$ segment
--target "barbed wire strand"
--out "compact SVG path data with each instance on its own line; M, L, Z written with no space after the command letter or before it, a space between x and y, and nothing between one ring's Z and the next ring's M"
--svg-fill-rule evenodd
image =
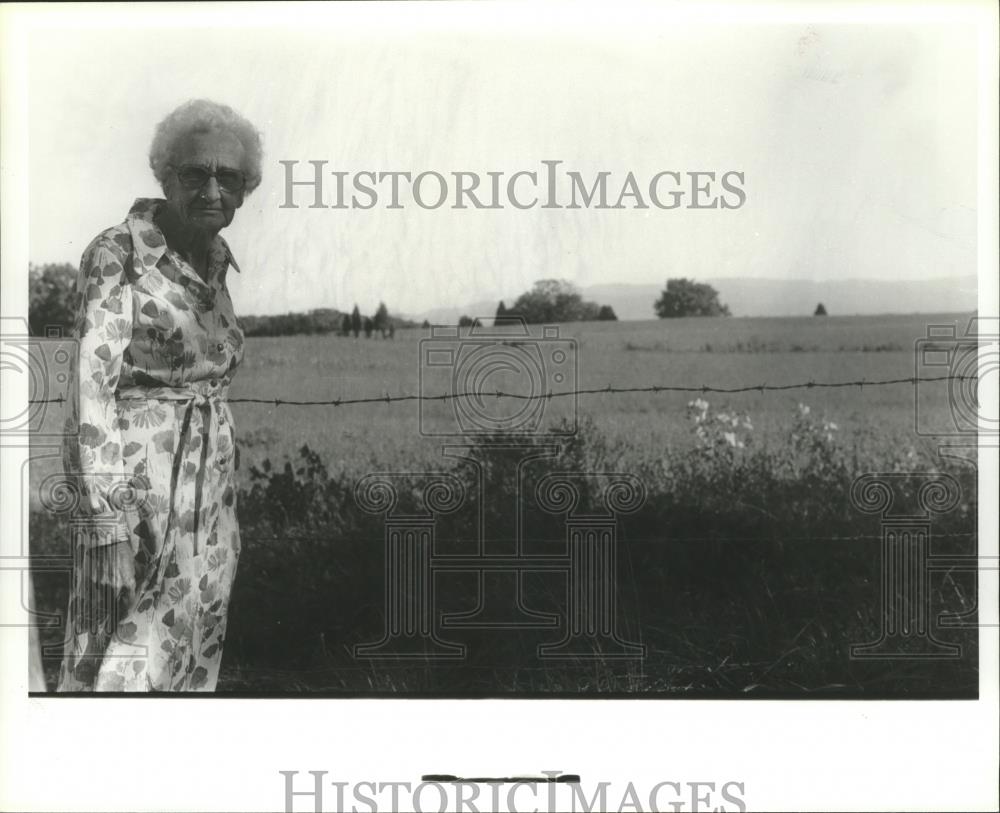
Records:
M730 387L702 385L653 385L620 387L608 386L527 395L500 391L461 392L438 395L410 394L395 396L387 394L380 396L308 400L282 398L238 397L225 399L230 403L249 403L279 406L339 406L410 401L445 401L469 398L480 400L485 397L508 398L525 401L538 400L584 395L676 392L692 394L734 394L755 392L759 393L815 389L856 388L861 389L874 387L907 384L977 380L978 375L944 375L925 377L909 377L875 380L862 379L849 381L827 382L812 381L778 385L764 383L753 385ZM29 404L63 403L67 401L66 395L51 398L27 400Z
M876 534L799 536L760 535L756 536L709 536L671 535L663 537L630 537L628 541L629 545L644 544L658 544L681 542L705 542L726 543L767 542L777 540L783 542L865 541L882 539L882 533ZM244 538L256 542L280 542L284 543L305 542L330 542L334 535L332 532L327 534L245 535ZM967 539L978 537L978 531L933 533L933 540L950 539ZM550 537L518 537L522 543L562 544L565 540ZM532 556L547 558L545 554L533 554L523 557L530 563ZM439 543L457 541L437 539ZM998 557L981 556L978 558L993 559ZM436 556L446 556L455 555L437 553ZM939 557L943 554L933 554Z

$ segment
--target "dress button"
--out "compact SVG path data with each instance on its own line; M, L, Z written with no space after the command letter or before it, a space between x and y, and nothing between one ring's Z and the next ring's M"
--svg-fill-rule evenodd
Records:
M220 343L218 344L217 345L217 350L220 352L224 351L225 345L221 343Z

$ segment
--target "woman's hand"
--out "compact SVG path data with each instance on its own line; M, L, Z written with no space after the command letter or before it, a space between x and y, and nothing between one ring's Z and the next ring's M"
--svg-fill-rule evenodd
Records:
M88 547L84 552L82 565L86 579L93 587L84 593L94 603L89 611L97 617L109 612L115 612L114 608L121 605L121 601L129 602L136 589L135 576L135 559L130 533L124 521L120 521L117 525L102 531L102 544Z
M105 495L93 489L82 502L81 509L94 520L92 531L84 562L88 579L98 590L98 594L108 589L116 600L128 600L135 591L135 539L132 529L139 520L147 500L149 483L144 477L133 478L127 485L121 484L108 490Z

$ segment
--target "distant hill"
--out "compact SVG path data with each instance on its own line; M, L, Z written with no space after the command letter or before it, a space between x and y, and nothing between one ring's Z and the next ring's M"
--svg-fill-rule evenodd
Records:
M959 278L940 278L916 281L887 281L864 279L827 280L817 281L738 278L722 278L705 280L719 291L721 301L729 306L733 316L791 316L812 315L817 303L822 302L830 316L893 313L930 313L974 311L977 307L977 277L972 275ZM653 304L665 286L665 281L658 284L603 284L587 286L580 289L584 299L611 306L620 320L643 320L655 318ZM458 307L438 308L408 316L419 323L426 319L433 323L455 323L461 315L492 317L499 301L485 300ZM516 293L504 298L509 307L517 297Z
M436 308L413 315L407 315L407 318L420 324L425 320L433 324L456 324L462 315L467 315L471 317L494 317L500 300L482 300L459 307L444 307ZM504 298L505 303L509 307L517 297L517 295Z

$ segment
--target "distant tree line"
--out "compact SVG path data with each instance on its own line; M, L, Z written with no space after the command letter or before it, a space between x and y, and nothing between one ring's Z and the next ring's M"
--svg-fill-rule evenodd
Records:
M333 309L321 308L307 312L241 317L240 322L247 336L280 336L302 334L324 334L340 331L342 313Z
M350 314L333 308L317 308L306 312L247 316L239 319L247 336L280 336L310 334L393 338L397 328L418 326L416 322L390 315L384 302L380 302L374 314L364 316L356 304ZM618 319L612 307L585 300L573 284L561 279L538 280L530 290L520 295L509 309L501 300L494 315L494 323L519 318L530 324L588 321L614 321ZM70 264L29 265L29 329L32 336L46 336L51 328L58 328L68 335L74 323L73 292L78 271ZM729 307L719 301L719 294L711 285L684 278L671 278L652 308L659 318L702 316L730 316ZM469 327L480 324L480 318L461 315L458 326ZM820 302L813 313L818 316L826 316L826 308ZM432 325L425 319L422 326L427 329Z
M415 322L390 315L384 302L380 302L377 311L371 316L361 314L359 307L355 305L351 313L346 313L330 308L321 308L302 313L242 317L240 321L247 336L279 336L305 334L332 334L340 336L357 338L363 335L367 338L379 335L383 338L394 338L396 328L417 326Z
M305 334L330 334L355 337L380 335L384 338L393 338L397 328L417 326L417 322L390 315L385 302L380 302L376 312L370 316L362 315L357 305L350 314L331 308L318 308L305 312L241 317L240 322L247 336L281 336ZM29 331L31 336L46 337L53 328L61 329L68 336L74 324L73 296L79 269L68 263L59 264L29 265Z

